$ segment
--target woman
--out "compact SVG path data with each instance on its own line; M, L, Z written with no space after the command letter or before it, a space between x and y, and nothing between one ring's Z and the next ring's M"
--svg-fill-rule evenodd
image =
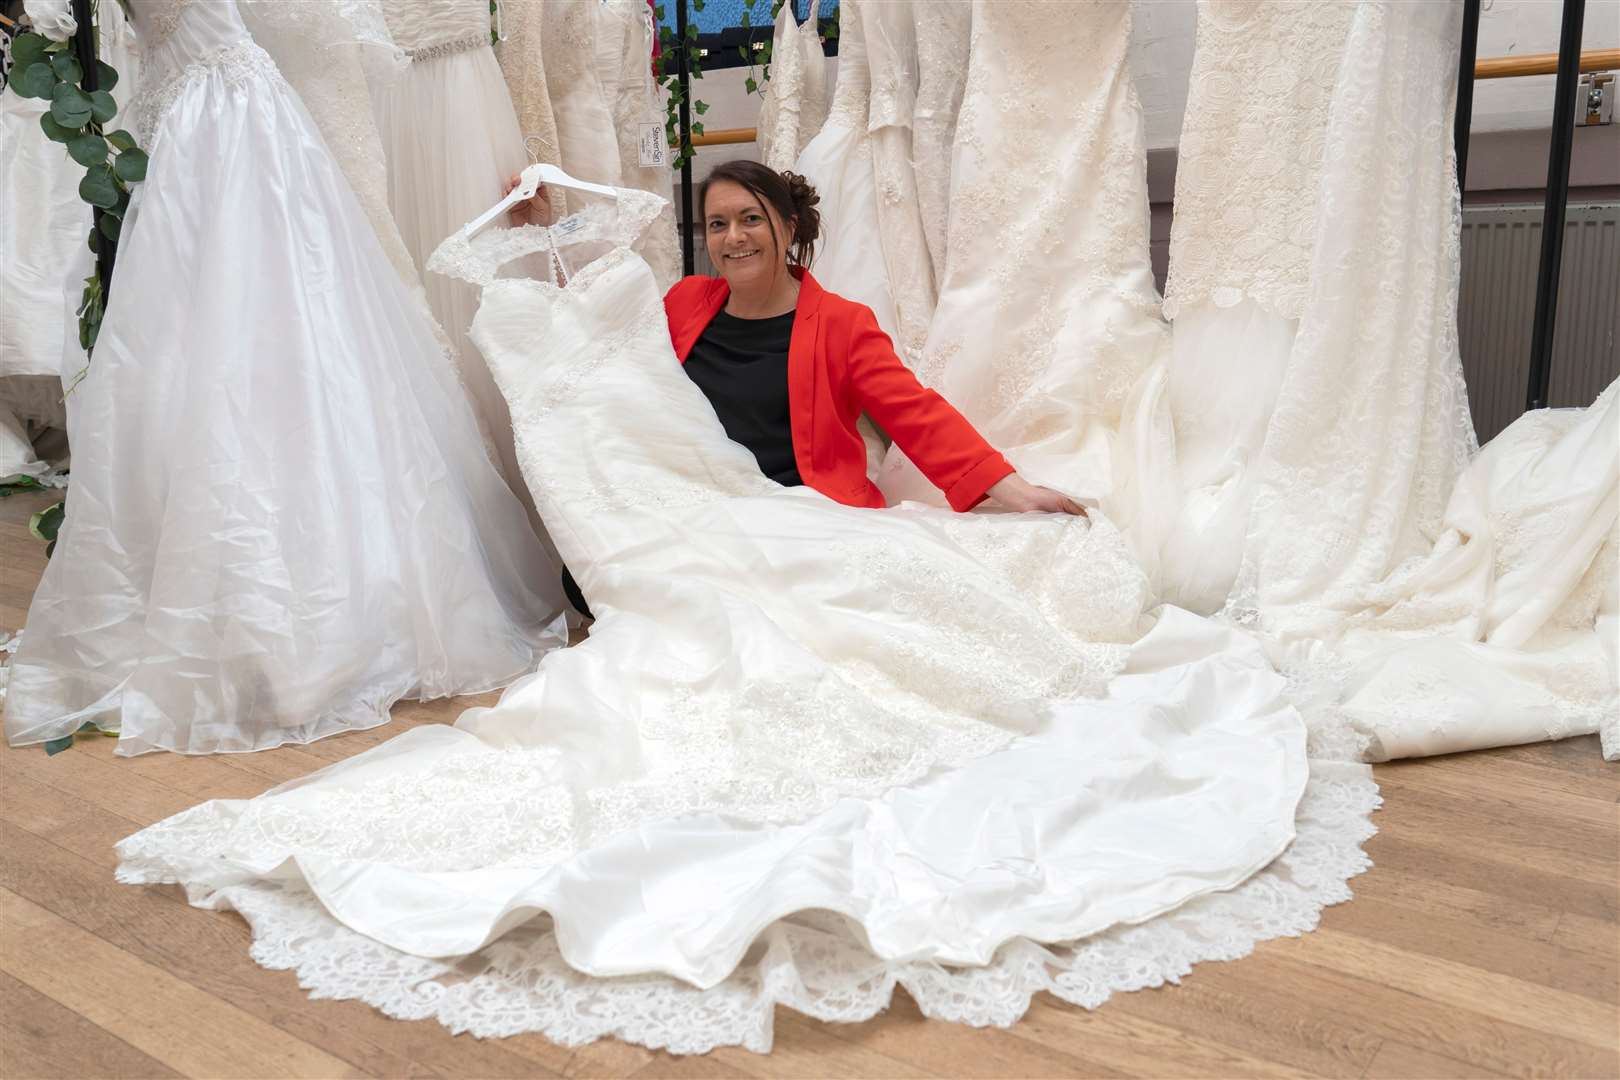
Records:
M945 494L952 508L964 512L987 498L1010 510L1085 514L1079 503L1053 490L1028 483L941 395L923 387L899 358L869 308L822 289L808 270L820 230L816 192L804 179L748 160L719 164L698 188L708 254L720 277L689 276L676 284L664 298L675 353L712 405L728 435L753 453L764 473L785 486L807 485L847 505L882 508L886 501L866 473L866 448L856 425L863 412L870 415ZM551 213L544 187L512 213L517 223L550 224ZM571 600L582 607L571 579L564 578Z

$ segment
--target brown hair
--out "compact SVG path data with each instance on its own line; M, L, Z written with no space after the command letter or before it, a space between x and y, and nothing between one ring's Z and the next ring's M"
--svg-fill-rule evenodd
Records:
M780 173L758 162L746 160L736 160L718 164L702 182L698 191L699 215L706 216L706 198L711 184L717 181L728 181L736 184L775 210L790 233L787 260L789 265L807 267L813 258L820 227L820 215L816 208L819 198L814 188L803 176L785 171Z

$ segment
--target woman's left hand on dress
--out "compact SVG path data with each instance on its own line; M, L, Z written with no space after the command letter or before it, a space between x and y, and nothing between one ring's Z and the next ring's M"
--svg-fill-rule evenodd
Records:
M1085 517L1087 513L1083 506L1070 497L1049 488L1029 483L1016 473L1012 473L988 489L987 496L1001 506L1014 511L1058 512Z

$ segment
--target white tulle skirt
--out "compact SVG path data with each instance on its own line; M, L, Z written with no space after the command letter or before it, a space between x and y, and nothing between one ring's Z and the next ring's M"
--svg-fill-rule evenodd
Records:
M474 420L424 321L300 103L259 54L257 74L217 69L192 78L157 128L150 172L125 233L101 336L87 377L75 393L74 477L59 545L34 598L25 639L12 664L4 727L13 745L58 739L88 721L121 732L119 753L249 751L383 723L396 699L488 691L529 670L561 599L542 593L546 563L517 502L487 459Z
M373 92L374 112L388 161L389 202L403 239L422 276L431 309L457 350L466 390L493 445L505 478L520 493L526 492L512 446L511 423L507 407L478 351L465 338L478 304L477 291L467 284L425 271L426 258L449 235L501 199L503 181L529 164L510 94L492 50L479 48L415 61L404 74Z
M1223 607L1241 566L1257 477L1257 464L1296 333L1297 320L1284 318L1245 298L1230 306L1207 305L1179 314L1174 324L1168 378L1169 403L1175 422L1175 463L1149 463L1149 470L1173 468L1179 477L1179 512L1162 541L1159 584L1165 600L1207 615Z

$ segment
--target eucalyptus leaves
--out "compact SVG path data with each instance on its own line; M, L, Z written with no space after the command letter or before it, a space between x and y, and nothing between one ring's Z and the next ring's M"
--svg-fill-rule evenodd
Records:
M85 90L86 72L66 41L54 41L32 31L17 36L12 44L13 64L10 88L21 97L50 101L50 107L39 119L46 138L64 145L69 155L87 171L78 188L79 197L98 210L88 241L91 252L101 255L104 245L116 245L130 197L129 186L146 178L147 157L127 130L104 131L118 111L111 93L119 74L108 64L96 61L95 90ZM78 311L80 346L92 352L105 308L105 284L98 269L87 278Z

